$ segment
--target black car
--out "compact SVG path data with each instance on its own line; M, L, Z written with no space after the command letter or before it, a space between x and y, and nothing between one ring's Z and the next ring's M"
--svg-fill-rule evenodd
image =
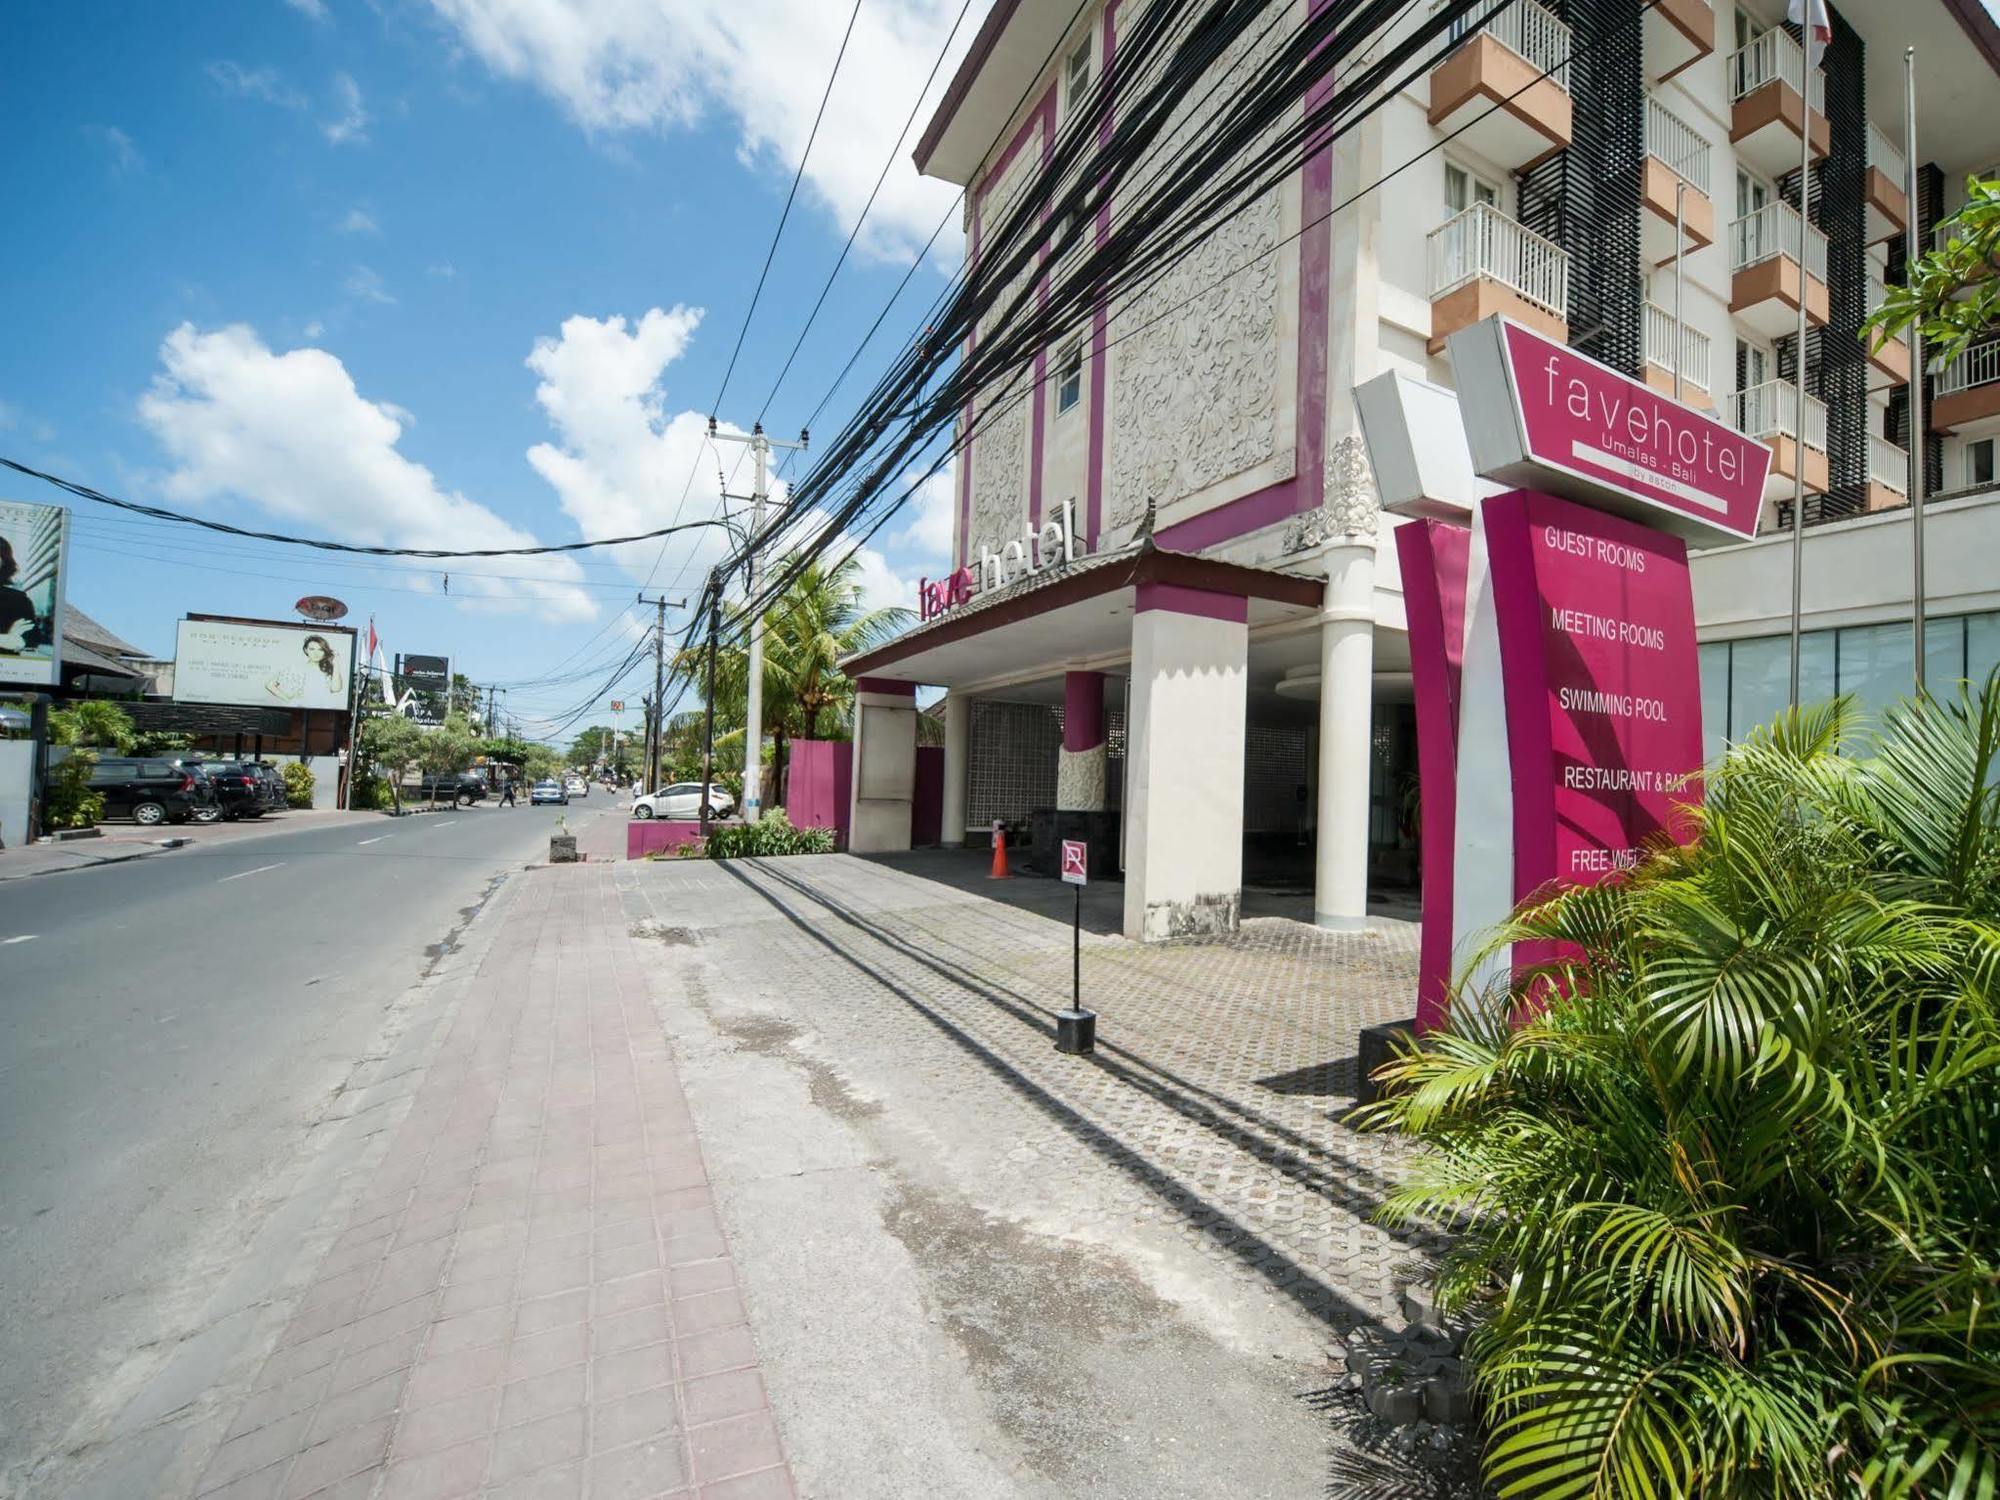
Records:
M231 760L182 761L182 769L199 770L211 783L222 818L232 820L261 817L269 806L265 784L256 764Z
M485 778L476 772L467 771L440 775L427 774L419 781L418 796L425 801L441 801L450 800L456 803L470 803L484 800L488 794L489 788Z
M250 767L258 776L263 802L266 810L282 810L289 805L284 782L279 770L273 763L253 762Z
M144 826L185 822L205 808L214 806L213 791L204 778L168 760L110 756L99 758L91 770L90 789L103 797L105 817L127 817Z

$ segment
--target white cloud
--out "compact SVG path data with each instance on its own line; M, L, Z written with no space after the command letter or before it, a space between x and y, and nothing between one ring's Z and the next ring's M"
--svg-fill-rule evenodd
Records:
M131 137L124 131L114 126L85 126L85 135L109 152L112 175L118 176L145 170L145 160Z
M309 339L317 339L324 333L324 324L318 320L312 320L306 324L303 330L304 336Z
M535 397L556 432L557 441L535 444L526 455L586 536L630 535L667 525L678 512L682 522L712 516L717 508L717 455L706 437L707 415L692 409L669 414L662 377L687 347L702 319L702 310L676 305L670 310L652 309L632 323L622 316L595 319L580 315L565 319L557 336L538 340L525 363L540 378ZM670 538L663 555L658 541L617 549L618 560L641 581L653 573L657 585L676 588L700 577L729 547L721 528L707 528Z
M452 262L445 261L430 265L427 269L427 274L433 277L444 280L454 280L458 274L457 269Z
M883 555L871 547L863 546L853 553L857 567L856 580L867 608L899 607L909 609L917 608L916 580L894 570ZM834 559L843 555L851 544L844 535L830 554Z
M360 87L349 73L339 72L334 75L331 90L337 110L336 116L322 122L322 134L332 144L365 143L367 139L366 131L370 117L365 107Z
M329 15L323 0L285 0L289 6L315 21L325 22L329 20Z
M948 462L940 471L919 482L914 494L903 503L902 526L892 533L892 540L898 548L914 553L933 567L933 574L943 571L951 554L957 507L954 463ZM901 488L906 489L917 480L917 474L905 475Z
M715 111L733 116L745 157L789 179L807 140L851 7L831 0L431 0L470 51L501 75L528 81L558 101L585 130L602 133L686 127ZM859 213L893 147L896 159L863 233L859 248L880 257L908 257L919 249L956 195L950 185L919 178L909 158L915 139L975 32L962 25L907 141L895 145L914 99L961 7L956 0L877 0L862 6L806 170L807 186L844 232Z
M173 460L162 487L177 502L202 505L227 496L248 503L302 534L418 548L518 547L538 540L465 496L442 487L433 473L398 450L409 415L391 404L362 398L339 358L316 348L275 353L246 325L233 325L207 333L185 323L169 334L161 348L162 371L139 404L139 416ZM514 576L454 578L452 599L498 608L533 609L551 620L586 620L596 612L576 563L564 555L479 559L477 572ZM413 564L420 578L451 569L448 561Z
M394 305L397 299L387 291L378 273L366 265L355 265L343 282L343 288L352 299L385 305Z
M365 234L376 235L380 233L379 225L373 216L362 207L352 207L348 212L335 226L337 231L344 234Z
M289 85L274 68L246 69L232 60L221 59L208 63L205 70L211 80L226 93L249 98L283 108L296 110L305 108L308 102L303 94Z

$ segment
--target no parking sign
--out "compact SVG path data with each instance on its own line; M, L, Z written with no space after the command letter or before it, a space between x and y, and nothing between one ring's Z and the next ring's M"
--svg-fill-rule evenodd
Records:
M1061 878L1063 882L1081 885L1088 884L1087 864L1088 846L1085 840L1062 840L1061 845Z

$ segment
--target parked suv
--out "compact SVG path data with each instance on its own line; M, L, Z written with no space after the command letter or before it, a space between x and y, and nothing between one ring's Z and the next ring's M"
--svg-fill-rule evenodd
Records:
M222 817L229 820L261 817L270 805L260 769L255 763L219 760L183 760L181 769L200 771L212 786Z
M267 810L284 810L289 804L282 775L274 764L262 762L252 762L251 767L257 774L264 805Z
M470 803L483 800L488 794L489 788L484 777L475 771L437 775L426 774L419 783L418 793L419 799Z
M203 806L212 805L212 793L204 780L168 760L113 756L99 758L91 770L90 789L104 798L104 812L107 817L127 817L144 826L186 822Z

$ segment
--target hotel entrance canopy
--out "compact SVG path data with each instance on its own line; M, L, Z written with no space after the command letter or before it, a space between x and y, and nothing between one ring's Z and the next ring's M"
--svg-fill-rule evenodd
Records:
M1147 541L1121 550L1084 558L1057 570L1046 570L984 593L889 642L846 659L841 665L849 678L953 688L1074 664L1115 662L1130 656L1134 611L1158 605L1172 607L1205 596L1239 599L1250 628L1313 615L1323 604L1325 578L1241 565L1199 555L1162 550Z

